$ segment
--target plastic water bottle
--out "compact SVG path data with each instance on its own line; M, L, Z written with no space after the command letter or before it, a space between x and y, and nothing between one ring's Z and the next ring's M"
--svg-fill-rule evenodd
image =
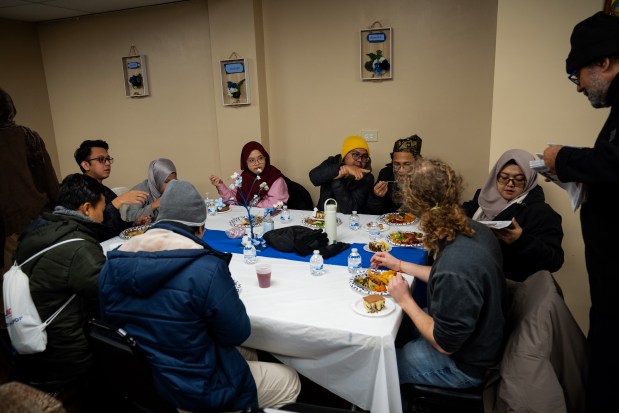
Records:
M357 270L361 269L362 259L357 249L358 248L352 248L352 250L348 257L348 271L351 273L356 273Z
M210 198L207 208L207 212L209 216L215 216L217 213L217 207L215 203L215 200L211 199Z
M352 211L352 213L349 218L349 229L353 231L355 231L359 230L360 226L360 219L358 215L357 216L357 211Z
M377 222L375 221L371 221L370 226L368 232L370 241L373 242L377 241L380 237L381 232Z
M257 262L256 251L255 247L251 241L248 236L244 236L243 239L243 254L244 262L247 264L254 264Z
M320 254L319 250L314 250L313 253L312 257L310 259L310 271L312 275L318 276L324 274L325 271L324 266L324 261L321 255Z
M280 217L281 221L285 221L284 222L290 221L290 213L287 208L287 206L283 206L283 209Z
M263 235L267 232L274 229L274 222L272 216L268 213L267 213L262 222L263 226Z

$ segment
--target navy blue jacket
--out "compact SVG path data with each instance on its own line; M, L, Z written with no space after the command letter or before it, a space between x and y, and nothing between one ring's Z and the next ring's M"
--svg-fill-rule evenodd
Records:
M195 412L232 411L258 406L256 387L247 363L236 348L250 336L250 320L235 288L228 266L231 256L214 250L193 234L189 228L179 225L161 223L152 227L172 231L202 245L204 249L180 249L150 252L125 252L116 250L108 252L108 260L101 272L99 280L101 309L104 320L124 329L137 340L152 365L155 385L162 396L177 407Z

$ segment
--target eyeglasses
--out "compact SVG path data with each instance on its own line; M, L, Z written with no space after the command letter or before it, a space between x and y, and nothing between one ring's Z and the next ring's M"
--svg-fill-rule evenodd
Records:
M256 158L251 158L247 159L247 163L250 164L257 164L261 163L265 161L265 157L264 156L260 156Z
M369 158L369 155L365 154L362 154L358 152L350 152L351 156L352 156L353 160L357 161L358 160L362 160L363 162L367 162Z
M567 78L576 85L579 86L580 84L580 80L578 74L578 69L576 69L570 73Z
M500 174L498 175L497 176L497 182L503 185L507 185L510 181L512 181L514 186L516 187L520 187L520 188L524 187L527 181L525 177L522 175L511 176L504 174Z
M413 164L414 163L408 162L404 162L406 163L392 163L393 170L396 171L400 169L405 170L403 171L408 171L412 168Z
M110 162L108 163L113 164L114 158L107 156L109 157L102 156L98 156L98 157L87 159L85 160L89 162L90 162L95 160L101 164L105 164L106 162Z

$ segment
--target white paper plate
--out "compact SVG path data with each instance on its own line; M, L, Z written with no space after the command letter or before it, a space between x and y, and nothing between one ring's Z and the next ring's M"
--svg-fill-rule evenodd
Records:
M349 286L354 290L365 295L375 294L385 296L389 296L388 292L380 292L372 291L362 286L355 283L355 279L361 277L367 277L367 269L360 269L354 274L350 276L349 281ZM382 270L375 270L378 271L384 271Z
M246 228L250 227L250 223L246 222L247 218L247 216L239 216L241 217L236 217L230 220L229 223L232 226L240 227L242 228ZM262 225L262 217L260 216L253 216L254 218L254 228Z
M377 251L373 251L369 248L369 244L367 244L363 246L363 250L367 252L374 253L378 252ZM388 248L387 249L386 251L381 251L384 252L388 252L392 250L392 246L387 243L386 243Z
M389 213L381 215L377 218L377 222L388 224L392 226L400 226L413 225L418 222L419 218L415 216L415 217L412 222L399 223L389 222L390 218L390 217L398 215L400 215L400 213L395 212L393 213Z
M324 229L324 220L319 220L315 218L311 217L306 217L301 221L303 225L314 229ZM337 226L340 226L342 223L341 219L338 217L336 220Z
M119 235L120 238L124 240L128 240L134 236L140 235L148 229L151 225L143 225L141 226L137 226L125 229ZM141 231L141 233L137 234L131 234L135 231Z
M387 243L394 246L405 247L422 248L424 243L404 244L400 243L393 240L392 241L391 234L394 233L398 232L405 233L414 233L417 237L418 239L423 238L423 235L421 232L417 231L393 231L388 234L387 234L385 238ZM420 238L418 235L418 233L422 235Z
M381 232L389 230L390 227L389 224L384 223L380 222L379 224L378 222L379 229ZM361 228L366 231L369 231L370 227L369 224L371 223L367 223L363 225L361 225Z
M380 317L385 316L389 314L395 310L395 305L390 299L385 299L385 307L381 311L374 313L369 313L367 312L363 303L363 298L359 298L351 303L351 307L353 311L360 315L368 317Z

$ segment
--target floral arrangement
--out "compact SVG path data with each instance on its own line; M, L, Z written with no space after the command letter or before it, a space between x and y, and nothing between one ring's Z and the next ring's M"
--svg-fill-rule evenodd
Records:
M367 71L371 72L376 75L381 75L390 70L390 64L388 60L382 55L382 50L377 50L376 53L369 53L365 55L371 59L365 63L364 67Z
M241 90L240 90L242 85L245 81L245 78L238 82L239 83L235 82L227 81L227 95L235 99L239 99L241 96Z
M262 244L263 248L267 244L263 240L259 240L255 237L254 230L254 222L255 218L251 215L250 209L256 205L260 198L258 193L262 192L266 192L269 190L269 186L264 181L259 184L259 191L250 199L248 198L257 182L261 180L259 173L263 172L258 168L258 174L254 180L247 195L242 192L242 175L237 172L233 173L230 177L234 182L229 185L230 190L236 190L238 194L240 194L242 201L238 201L236 198L232 198L227 202L242 206L247 210L248 220L250 227L251 238L255 245Z
M134 89L138 89L142 87L143 87L143 77L141 73L136 74L138 75L133 75L129 77L128 82Z

